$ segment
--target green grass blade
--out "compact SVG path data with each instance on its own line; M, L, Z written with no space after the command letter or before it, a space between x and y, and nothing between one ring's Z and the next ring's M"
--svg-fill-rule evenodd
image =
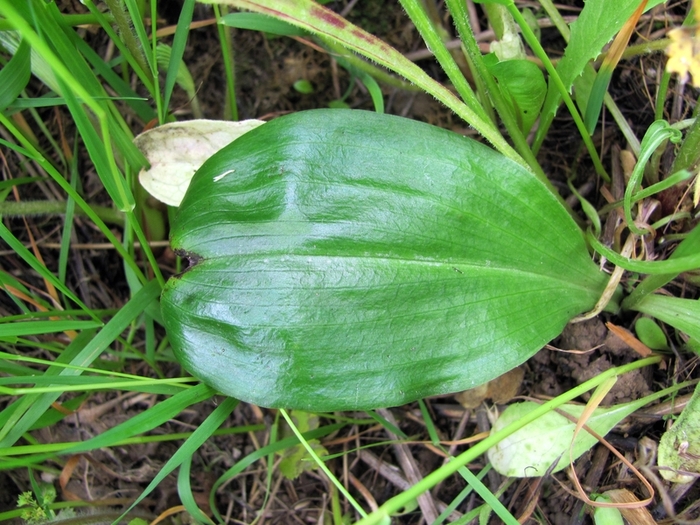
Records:
M117 38L117 41L122 40L125 44L129 51L126 55L131 55L135 61L139 64L139 68L145 72L150 68L153 77L157 77L157 69L154 60L141 50L148 48L148 39L142 18L139 14L138 5L132 0L127 0L123 3L116 0L107 0L107 4L109 8L120 33L121 38ZM129 13L122 7L125 4ZM151 94L155 91L151 85Z
M304 447L308 453L319 467L326 475L331 482L335 485L339 492L345 496L347 500L356 510L362 517L366 517L367 515L363 508L359 504L351 495L344 486L328 468L325 464L318 456L314 450L296 426L286 410L282 409L280 411L288 424L299 441Z
M376 525L384 522L388 517L414 499L420 494L434 486L456 472L465 465L482 455L491 447L509 435L557 407L596 387L608 379L632 370L657 363L661 360L661 356L653 356L623 366L612 368L576 387L545 403L521 419L498 432L491 435L427 476L419 483L381 505L379 509L358 522L356 525Z
M490 121L488 116L450 53L426 12L424 5L417 0L401 0L401 4L421 35L428 47L433 53L464 102L484 121Z
M10 447L18 440L25 431L32 427L58 397L52 394L43 396L33 395L25 396L8 407L0 414L0 418L4 419L6 411L11 410L8 414L6 422L0 432L0 448ZM88 344L94 332L89 330L84 330L68 345L56 360L60 362L70 362L80 354ZM44 376L59 375L63 370L57 367L52 367L44 372Z
M19 95L28 83L31 76L30 59L30 47L26 42L22 41L11 60L0 70L0 111L4 111Z
M75 454L100 448L104 448L120 444L141 441L130 439L134 436L147 432L175 417L189 406L206 400L213 396L215 392L208 386L201 384L184 391L178 393L119 425L110 429L96 437L81 443L52 445L42 448L57 451L63 454ZM0 470L7 470L44 461L55 456L54 452L38 454L29 457L10 459L4 459L0 453Z
M212 520L202 512L202 510L198 507L193 494L190 482L190 475L192 456L186 456L178 472L177 486L178 494L182 503L190 515L197 523L214 524Z
M92 148L91 155L95 155L95 165L105 187L119 209L123 211L133 209L134 205L133 197L117 167L111 147L105 147L111 143L107 114L103 106L94 99L93 95L105 96L103 89L81 56L74 52L74 48L57 21L61 16L54 4L43 4L33 1L20 8L27 18L26 20L16 8L23 4L10 5L7 0L0 0L0 6L8 19L31 45L35 51L42 55L53 69L59 88L69 105L72 96L72 113L83 134L88 149ZM89 129L85 124L87 118L78 99L89 107L97 119L101 134L99 138L88 119ZM35 19L41 30L41 37L29 23L27 19Z
M61 235L61 245L58 262L58 278L62 283L66 284L66 279L68 264L68 259L70 250L73 220L75 213L75 201L69 197L66 202L66 207L63 227ZM77 154L77 140L74 145L73 155L70 167L70 183L72 188L77 191L78 173L78 162L79 158Z
M84 334L92 335L89 331L82 332L71 345L79 341L83 345L69 364L77 366L89 366L104 350L108 348L132 321L139 316L142 312L160 293L161 288L158 282L154 280L144 287L126 304L119 311L96 336L88 342L83 343ZM0 447L7 447L15 443L29 427L33 425L36 421L60 395L60 392L27 397L34 400L31 407L15 425L5 433L5 427L1 435ZM61 369L57 374L70 376L82 373L79 369ZM64 357L65 352L58 358L60 359Z
M116 237L109 227L107 227L104 221L80 195L65 179L47 159L43 157L39 151L33 146L7 117L0 112L0 125L5 126L24 147L23 149L13 145L9 145L23 155L37 162L68 195L70 198L74 199L81 209L83 213L91 219L109 242L113 244L116 250L142 283L148 282L147 279L132 257Z
M100 321L59 320L41 321L34 321L19 323L5 324L0 319L0 336L4 337L36 335L74 330L83 330L100 327L104 324Z
M31 267L43 278L52 284L67 297L97 321L98 320L84 303L43 265L12 233L3 223L0 223L0 237Z
M275 35L286 36L304 36L309 34L303 29L278 19L265 15L257 13L252 13L242 12L240 13L231 13L221 17L219 23L229 27L258 31Z
M224 120L230 120L237 121L239 118L235 85L236 87L235 64L233 52L233 44L231 31L221 23L222 18L222 10L218 5L214 5L214 12L217 22L217 28L222 54L222 59L226 80L226 102L224 105ZM223 11L226 11L225 6Z
M209 502L216 519L223 523L223 517L217 512L215 499L217 490L226 482L244 471L244 470L257 461L267 456L294 446L298 445L299 441L297 437L293 436L269 444L240 459L236 464L221 475L213 485L210 492ZM346 421L325 426L319 428L302 434L306 440L316 439L323 437L339 430L347 425Z
M147 90L152 93L153 89L153 83L148 69L144 69L145 63L142 54L136 45L134 48L133 36L129 30L124 38L120 38L112 28L111 23L116 17L108 17L97 8L92 1L86 1L85 4L94 16L105 32L118 49L134 71ZM125 17L124 13L120 9L117 18L121 24L123 22L121 17ZM81 47L91 49L81 38L80 40L84 43ZM132 49L138 49L136 55L132 53Z
M191 457L202 444L213 435L214 431L225 421L238 404L238 400L231 398L226 398L199 426L171 458L166 463L155 477L142 493L124 513L123 517L129 512L156 488L164 478L179 466L186 460Z
M163 100L163 105L167 110L170 100L178 75L184 53L186 43L190 25L194 10L195 0L184 0L175 32L165 81Z

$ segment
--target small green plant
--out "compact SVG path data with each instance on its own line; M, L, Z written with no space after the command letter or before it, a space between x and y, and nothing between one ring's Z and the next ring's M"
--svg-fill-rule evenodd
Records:
M50 505L56 500L56 490L52 484L44 483L39 483L37 486L37 497L30 491L26 491L19 496L17 502L17 506L21 508L21 512L20 517L29 525L36 525L50 521L56 516Z

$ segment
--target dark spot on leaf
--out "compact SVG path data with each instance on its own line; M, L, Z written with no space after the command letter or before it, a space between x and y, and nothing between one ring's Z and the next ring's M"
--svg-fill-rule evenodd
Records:
M193 252L189 252L185 250L179 249L174 250L176 255L186 260L188 265L183 269L183 271L172 277L176 278L182 275L193 268L198 263L203 260L203 257Z
M311 13L312 17L316 17L336 27L341 29L345 28L349 24L344 19L330 10L319 7L311 7Z
M374 37L370 35L359 29L354 29L351 31L353 35L360 39L372 44L376 43L377 39Z

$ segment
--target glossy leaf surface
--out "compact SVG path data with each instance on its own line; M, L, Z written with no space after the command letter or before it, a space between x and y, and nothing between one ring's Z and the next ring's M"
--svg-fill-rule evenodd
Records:
M393 116L350 110L319 110L284 116L247 133L209 159L194 176L172 228L171 246L189 257L193 266L167 283L162 296L163 315L176 356L191 373L226 394L261 405L320 411L360 409L397 405L426 396L463 390L481 384L522 363L562 330L568 320L595 305L606 280L590 259L580 230L544 185L525 169L483 145L440 128Z

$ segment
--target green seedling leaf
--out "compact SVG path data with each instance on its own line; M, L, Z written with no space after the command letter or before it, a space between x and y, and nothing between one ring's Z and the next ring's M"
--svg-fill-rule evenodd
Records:
M667 296L663 295L648 295L635 305L632 309L654 317L684 332L695 339L700 339L700 301Z
M691 399L671 429L664 433L659 443L658 456L659 473L666 479L676 483L688 483L695 480L700 474L700 385L698 385Z
M279 468L280 473L288 479L292 480L298 478L304 471L314 470L317 466L302 443L292 447L285 449L282 454L283 459L280 461ZM319 428L319 418L317 415L302 411L295 410L290 414L298 429L301 434ZM306 441L318 456L325 456L329 452L323 447L318 439L311 439ZM286 437L286 434L293 435L290 430L282 437Z
M228 395L264 406L319 411L366 409L401 404L431 395L464 390L485 382L521 364L561 331L570 319L595 305L607 279L590 260L582 233L553 195L526 170L481 144L445 130L399 117L352 110L317 110L285 116L250 131L212 157L197 172L173 223L170 242L176 251L189 259L192 266L166 284L161 303L166 327L177 358L194 375Z
M310 81L303 79L301 79L294 82L293 87L296 91L302 94L312 94L314 91L314 87Z
M635 324L635 331L639 340L653 350L668 350L668 345L666 337L664 333L658 325L651 319L647 317L640 317Z
M498 62L488 68L497 80L504 97L512 107L513 113L518 120L518 124L523 134L527 135L537 119L545 97L547 88L543 73L536 64L527 60L508 60Z
M619 509L614 507L596 507L593 512L593 517L595 525L624 525L624 521L621 513ZM594 501L607 504L612 503L611 498L604 494L603 494L596 497Z
M263 124L261 120L249 120L236 122L201 120L194 120L167 124L145 132L135 138L134 142L147 158L150 164L150 169L140 171L139 179L144 188L157 199L172 206L179 206L194 173L206 160L219 150L243 134Z
M559 413L552 411L510 435L488 451L488 458L495 470L507 477L536 477L543 476L553 464L557 463L552 472L558 472L570 464L569 450L577 423ZM640 407L640 401L610 407L596 409L586 423L588 427L603 436L622 420ZM495 433L540 407L537 403L527 401L508 406L495 423L491 432ZM598 442L596 438L583 429L576 436L572 449L571 459L576 459ZM581 405L563 405L558 409L578 419L587 407Z

